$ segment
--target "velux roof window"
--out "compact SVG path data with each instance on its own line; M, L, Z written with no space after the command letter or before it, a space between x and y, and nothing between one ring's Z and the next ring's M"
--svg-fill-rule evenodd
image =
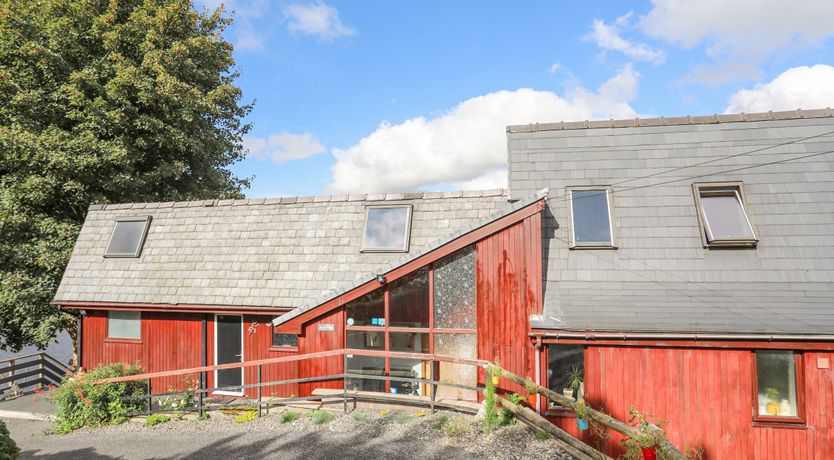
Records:
M107 249L105 253L105 257L123 257L134 258L139 257L147 232L151 220L150 216L145 216L141 217L120 217L116 218L115 226L111 235Z
M740 183L724 183L720 184L694 184L696 203L698 210L703 240L706 247L736 246L747 247L755 247L757 240L746 210L742 187Z
M408 252L409 242L412 206L408 205L397 205L395 206L370 206L366 208L366 216L364 237L362 250L366 252Z
M571 228L571 248L614 248L613 230L611 214L610 190L604 187L592 188L581 187L568 190Z

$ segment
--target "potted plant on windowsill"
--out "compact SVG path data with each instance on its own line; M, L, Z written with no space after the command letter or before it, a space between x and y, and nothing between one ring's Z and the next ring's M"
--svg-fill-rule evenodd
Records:
M577 425L579 430L583 431L588 429L588 421L590 413L590 406L586 403L584 399L579 399L577 403L574 408L577 419Z
M569 383L573 399L579 400L583 398L583 389L584 373L583 369L578 366L573 366L570 373L569 378Z
M623 457L627 460L641 460L657 460L657 448L665 438L665 433L663 429L667 422L663 420L659 421L655 420L652 416L641 413L632 408L630 411L631 416L629 423L638 430L634 436L622 440L621 444L626 451Z
M767 399L766 408L766 414L774 416L778 416L780 411L780 404L779 400L780 392L775 388L770 387L765 389L765 395Z

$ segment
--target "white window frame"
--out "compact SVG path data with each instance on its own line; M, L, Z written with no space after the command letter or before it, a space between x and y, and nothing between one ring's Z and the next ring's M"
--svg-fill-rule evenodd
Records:
M223 314L214 314L214 364L215 366L219 365L218 360L219 356L218 349L218 332L217 334L218 326L217 316L239 316L241 319L240 323L241 325L240 331L241 335L241 349L240 362L245 363L245 351L244 320L243 315L237 314ZM228 396L236 396L240 397L244 396L245 390L245 373L242 365L239 369L241 373L241 390L237 392L225 390L216 390L211 392L214 394ZM218 373L218 369L214 369L214 381L215 387L219 387Z
M723 247L738 248L756 248L758 240L748 212L742 182L718 182L714 183L693 183L693 189L702 243L704 248L719 248ZM704 193L716 196L735 196L741 207L742 213L753 237L714 238L709 225L709 221L703 208L701 198Z
M141 311L121 310L107 310L107 328L106 339L118 340L141 341L142 339L142 316ZM111 317L111 313L116 312L124 312L137 313L139 317L135 320L139 322L139 333L138 337L131 337L115 336L111 335L112 331L110 325Z
M389 205L378 205L366 206L366 207L363 231L363 239L361 252L389 253L394 252L409 252L409 247L413 209L412 205L406 204L393 204ZM407 209L406 224L404 239L402 247L384 248L368 248L366 240L369 217L372 209L398 209L403 208Z
M138 258L141 254L147 235L152 216L130 216L128 217L117 217L114 219L114 223L108 243L105 249L104 258ZM120 222L142 222L143 220L145 224L136 249L134 252L124 253L110 253L109 249L116 231L116 228Z
M618 249L615 243L616 239L614 220L614 206L611 186L573 186L566 189L566 194L568 198L568 217L570 232L570 249ZM573 196L573 191L597 191L606 193L608 212L610 241L606 242L576 242L574 223Z

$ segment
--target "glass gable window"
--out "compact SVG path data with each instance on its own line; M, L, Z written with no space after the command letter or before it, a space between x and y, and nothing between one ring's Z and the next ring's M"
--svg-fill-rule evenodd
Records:
M429 327L429 302L428 279L428 270L424 268L391 283L389 291L389 304L390 326L395 327L404 327L425 328Z
M380 289L367 294L360 298L351 302L347 306L347 326L385 326L384 291Z
M572 247L613 247L613 241L609 190L601 188L599 189L578 189L570 190L570 204L572 231Z
M379 206L367 207L364 238L363 243L363 251L370 252L408 252L412 206L408 205L403 206Z
M139 257L143 245L150 221L150 216L142 217L118 218L116 222L105 253L105 257Z
M134 311L118 311L112 310L108 312L107 334L108 338L129 339L141 339L141 313Z
M584 347L580 345L548 345L548 381L549 389L569 397L576 398L581 397L584 391Z
M476 311L476 298L475 265L476 253L473 247L468 247L436 263L434 269L434 315L435 327L449 329L475 329Z
M780 350L760 350L755 352L757 402L756 413L758 417L784 419L799 419L797 368L797 360L794 352Z
M707 246L755 246L757 241L746 211L740 184L723 185L719 184L695 184L695 193L703 239Z

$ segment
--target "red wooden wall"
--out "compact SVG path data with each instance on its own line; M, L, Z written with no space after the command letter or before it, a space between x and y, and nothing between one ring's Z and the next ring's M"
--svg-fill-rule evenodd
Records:
M668 436L677 447L703 447L706 459L773 459L777 460L834 459L834 369L817 369L817 358L827 358L834 363L834 352L806 352L802 354L805 383L804 387L806 423L800 426L754 424L752 417L753 376L751 367L753 358L751 350L731 349L642 348L590 346L586 353L586 398L593 407L602 409L620 420L628 420L631 406L669 421ZM589 431L577 432L574 417L552 419L574 435L593 445ZM619 441L623 437L613 432L608 451L615 456L621 453Z
M345 320L343 307L330 312L303 326L303 334L299 336L299 353L304 354L344 348L344 338L345 334L344 327ZM299 361L299 374L300 378L316 377L342 373L344 365L342 356L321 358ZM330 388L339 389L343 388L343 380L322 381L299 384L299 391L301 396L309 396L314 388ZM334 331L319 330L319 325L329 325L333 325Z
M520 222L476 243L477 259L476 273L477 291L478 358L491 361L499 359L502 367L519 375L533 377L535 367L535 350L528 339L530 315L541 313L541 214L537 213ZM523 392L520 386L502 381L501 390ZM483 374L479 379L483 384Z

